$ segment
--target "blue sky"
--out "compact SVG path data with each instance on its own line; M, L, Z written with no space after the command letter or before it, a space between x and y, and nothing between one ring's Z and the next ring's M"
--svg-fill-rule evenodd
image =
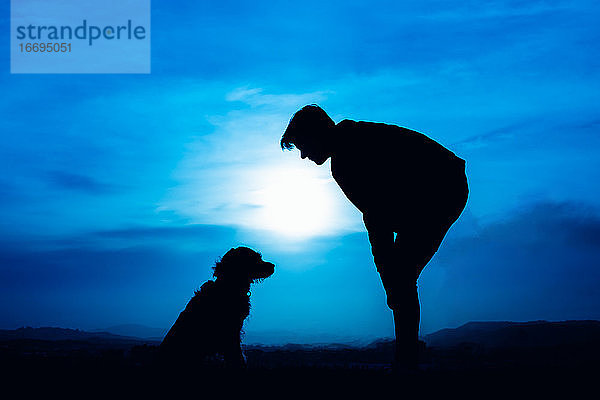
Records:
M197 287L208 278L214 261L232 247L243 244L256 248L277 265L276 274L252 290L253 311L246 327L248 340L311 341L392 336L392 323L360 217L332 181L327 164L320 168L279 147L278 141L291 115L304 104L319 103L337 122L345 118L393 123L426 133L467 160L471 192L467 209L419 280L423 333L473 320L600 319L599 233L600 119L599 5L592 1L513 1L303 2L301 6L285 2L199 2L189 6L156 0L152 1L152 73L148 75L10 75L7 35L0 38L2 60L0 110L2 117L0 161L0 328L49 325L90 329L131 322L168 328ZM0 24L9 32L8 5L3 3Z

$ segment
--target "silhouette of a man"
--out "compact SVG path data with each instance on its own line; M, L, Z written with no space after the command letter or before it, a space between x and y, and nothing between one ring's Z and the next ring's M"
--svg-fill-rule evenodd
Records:
M344 120L337 124L318 105L308 105L295 113L281 139L281 149L298 148L302 159L307 158L320 166L330 157L332 175L349 200L361 211L371 245L373 257L387 296L387 304L393 312L396 341L395 363L400 370L417 368L417 353L420 310L417 289L417 280L421 272L436 252L450 227L458 218L466 205L468 190L464 161L438 143L418 132L392 125Z

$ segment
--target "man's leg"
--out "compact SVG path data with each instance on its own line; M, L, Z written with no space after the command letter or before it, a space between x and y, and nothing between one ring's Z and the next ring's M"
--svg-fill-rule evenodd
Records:
M386 293L388 306L393 311L396 341L395 364L401 370L413 370L417 368L418 354L418 336L420 320L420 307L417 288L417 280L421 272L434 255L442 241L449 227L445 225L435 224L425 218L415 223L410 223L408 218L406 229L398 233L395 239L393 230L384 223L378 221L370 220L365 217L364 221L368 232L375 264L380 275Z
M394 281L392 299L388 298L388 303L394 312L394 318L396 334L397 357L404 358L400 363L401 368L412 369L417 367L418 357L418 336L420 321L420 305L418 297L417 282L421 272L434 256L442 242L450 226L446 224L435 223L426 219L411 228L409 224L406 230L399 232L395 240L394 249L397 267L394 272L395 276L387 279Z
M396 367L402 370L415 369L417 365L418 330L420 315L415 273L416 269L407 267L397 246L394 242L394 232L384 224L379 224L365 218L364 222L368 232L375 264L386 293L388 306L393 311L395 331L395 352L394 363Z
M392 309L394 318L395 334L395 367L400 371L411 371L417 369L418 361L418 337L420 318L420 307L418 297L416 282L411 285L402 288L398 296L391 303L388 298L388 304Z
M387 303L394 315L396 346L395 360L400 369L416 369L418 358L418 336L420 320L420 307L417 288L417 280L421 272L437 251L447 232L463 211L468 197L468 186L466 178L463 173L455 187L454 200L447 199L446 207L439 207L429 210L416 210L405 219L406 224L402 232L399 232L394 240L394 230L385 224L385 219L370 220L364 215L364 222L368 232L375 263L387 296Z

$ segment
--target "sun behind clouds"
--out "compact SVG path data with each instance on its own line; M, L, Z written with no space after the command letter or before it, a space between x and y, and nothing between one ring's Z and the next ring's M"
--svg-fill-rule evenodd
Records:
M254 228L264 230L294 238L306 238L314 236L331 234L348 229L349 220L343 216L344 204L340 201L339 190L331 178L324 174L319 168L287 166L260 172L257 177L257 188L249 192L249 201L257 206L253 211L249 220Z

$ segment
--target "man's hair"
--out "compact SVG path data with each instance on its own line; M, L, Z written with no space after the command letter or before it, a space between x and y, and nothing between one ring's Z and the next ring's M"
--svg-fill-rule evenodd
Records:
M322 108L315 104L305 106L295 113L291 119L281 139L280 144L282 149L293 149L297 138L301 136L307 138L316 137L320 135L322 131L335 125L334 121L332 120Z

